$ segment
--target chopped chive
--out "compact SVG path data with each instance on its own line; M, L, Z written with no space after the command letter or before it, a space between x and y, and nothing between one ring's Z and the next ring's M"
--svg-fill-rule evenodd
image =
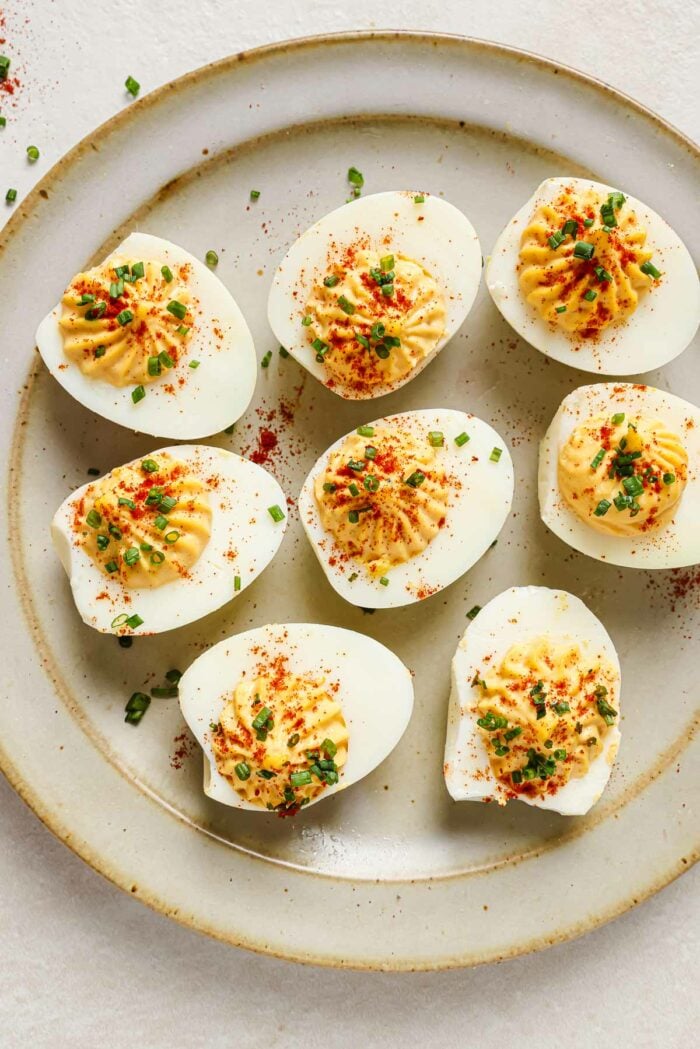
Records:
M155 565L161 565L165 559L165 555L160 551L154 551L150 557L150 562Z
M176 333L184 337L190 330L189 326L181 325L176 329Z
M641 264L640 269L643 273L650 276L655 279L659 279L661 277L661 273L649 260Z
M198 360L191 360L188 365L190 369L195 370L200 366L200 361Z
M87 305L95 302L95 295L90 293L82 293L78 301L78 305Z
M130 74L125 81L125 87L128 93L135 97L139 94L140 88L139 82L134 79Z
M178 684L183 675L178 669L172 669L167 671L165 675L166 680L173 684Z
M134 404L138 403L145 398L146 392L143 385L138 385L131 393L131 397Z
M177 697L179 693L178 687L175 684L170 686L156 687L152 687L150 691L153 698L159 698L164 699Z
M156 461L150 458L142 460L141 467L146 473L156 472L158 469L158 465Z
M324 482L323 486L323 490L328 493L334 493L337 489L337 485L331 482Z
M601 282L605 282L607 283L612 281L612 275L603 266L595 267L595 271L596 276Z
M95 467L90 467L87 471L88 476L99 476L100 472L100 469Z
M619 425L624 421L625 417L625 413L614 413L611 420L614 425Z
M523 730L521 726L516 726L503 733L505 741L510 741L516 738L522 734Z
M425 202L425 196L421 194L414 196L414 203L419 204L421 204Z
M39 159L40 154L39 149L35 146L29 146L26 151L29 162L34 162Z
M570 706L568 702L564 701L559 701L551 706L553 710L554 710L556 714L560 716L565 713L570 711Z
M9 188L6 193L5 198L6 202L11 203L15 202L17 198L18 191L14 188Z
M145 264L141 261L131 265L131 274L133 278L138 279L143 278L145 274Z
M465 432L463 432L454 439L457 446L461 447L467 443L470 439L469 435Z
M274 522L278 523L282 521L285 517L284 513L278 505L274 505L268 508L268 512L272 518Z
M671 485L676 479L674 474L670 473L664 473L662 478L664 485Z
M426 477L422 471L416 470L405 480L405 484L413 488L418 488L425 481Z
M354 497L359 495L359 489L353 481L348 487L350 494Z
M284 359L288 358L290 355L289 351L283 346L279 346L279 355Z
M241 588L241 577L237 575L234 578L234 592L240 592Z
M365 458L371 460L375 460L377 455L377 449L373 446L369 445L365 447Z
M115 526L111 522L108 525L108 530L110 534L114 539L119 540L122 538L122 532Z
M5 80L7 77L11 63L10 58L4 55L0 55L0 81Z
M607 450L603 447L601 447L590 464L591 469L596 470L602 462L604 458Z
M310 784L312 780L311 772L307 770L303 770L291 773L290 778L291 787L301 787Z
M357 434L364 437L373 437L375 432L374 427L367 425L363 425L358 427L356 431Z
M325 287L332 288L336 286L339 282L339 278L336 274L332 274L324 278L323 283Z
M175 362L171 356L166 352L168 351L163 350L158 354L158 359L163 366L169 368L174 368Z
M178 319L182 321L185 317L187 312L187 307L182 303L177 300L171 300L165 309Z
M548 243L551 249L555 250L565 241L565 235L562 231L558 230L548 238Z
M106 345L100 345L96 347L94 355L96 359L100 358L106 354Z
M0 115L0 128L2 128L6 126L7 122L6 118L2 115Z
M355 167L353 166L348 169L347 177L348 181L354 186L360 188L364 185L364 178L361 172Z
M385 333L385 325L381 322L375 322L372 326L370 333L370 339L380 340L384 337Z
M597 297L597 292L592 289L588 289L583 295L583 299L590 302L594 301Z
M131 547L125 551L123 556L125 562L128 566L132 566L140 560L140 550L136 547Z
M235 423L224 429L223 433L230 435L234 433L235 431Z
M570 219L565 221L564 225L562 226L561 231L564 237L569 236L575 236L578 230L578 224L576 220Z
M338 296L338 304L343 311L346 315L351 315L355 313L356 309L355 305L350 301L343 295Z
M86 523L93 528L97 528L101 525L102 521L102 517L98 511L93 508L89 512L86 517Z
M608 499L602 499L597 505L594 511L594 515L598 517L602 517L607 513L610 508L612 504Z
M169 523L166 517L160 514L154 519L154 526L162 531L167 527Z
M249 765L245 762L239 762L234 766L234 770L238 778L243 781L248 779L251 775L251 771Z
M614 212L614 208L609 200L601 206L600 211L601 219L604 225L610 228L617 226L617 220Z
M176 543L180 536L180 532L176 530L172 530L165 533L164 538L165 542L172 545L172 544Z
M118 571L118 563L112 560L105 564L105 569L109 574L113 574L114 572Z
M375 347L375 352L380 359L387 359L390 354L390 348L383 343L378 343Z
M250 192L250 199L256 201L254 200L258 200L262 192L256 189L252 189Z
M635 498L642 494L644 490L643 482L635 475L622 478L622 485L628 495Z
M364 336L360 334L356 334L356 339L365 349L370 350L370 343L368 339Z
M516 785L522 783L523 777L523 773L519 770L514 770L511 775L512 782Z
M490 455L490 461L497 462L499 461L502 455L503 450L500 448L494 447Z
M385 272L393 270L395 264L395 260L393 255L388 255L380 258L380 268Z
M272 351L267 351L263 357L261 361L261 368L266 369L269 367L270 362L272 358Z
M584 227L589 228L594 225L594 221L596 221L592 218L587 218L582 221L584 222L583 223Z
M444 434L440 431L432 431L428 433L429 444L434 447L440 447L444 445Z
M136 508L136 503L129 498L125 497L118 497L118 506L127 506L134 511Z
M355 524L359 522L359 513L355 510L351 510L348 514L348 519L351 524Z
M567 307L566 305L562 305L555 308L556 313L560 313L559 314L563 313L567 311Z
M170 283L173 279L173 274L171 270L166 264L161 267L161 273L166 283Z
M311 325L312 323L312 317L308 315L307 315L301 320L302 325L307 327Z
M133 614L126 619L125 625L129 626L132 630L143 624L144 620L137 614Z
M125 722L132 724L138 724L149 707L151 700L147 694L140 692L136 692L132 694L125 707Z
M394 283L385 283L381 288L382 295L385 297L389 297L393 296L394 292Z
M128 309L124 309L116 317L117 322L122 326L125 326L130 323L134 320L134 315L132 311Z
M353 572L348 578L349 583L350 582L354 582L359 576L357 572Z
M92 307L87 310L84 317L88 320L98 320L103 316L107 308L107 303L103 301L99 301Z
M206 252L205 259L207 265L211 267L217 266L219 259L218 255L215 251L210 249Z
M578 258L589 260L594 256L595 251L595 247L593 244L583 241L577 241L573 250L573 255Z
M379 582L381 586L387 587L389 584L389 579L385 576L384 576L380 578Z
M481 606L475 604L467 613L467 618L472 621L478 615L481 610Z

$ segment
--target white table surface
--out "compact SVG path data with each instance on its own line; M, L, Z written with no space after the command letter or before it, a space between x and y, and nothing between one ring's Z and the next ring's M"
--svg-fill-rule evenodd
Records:
M384 975L311 969L238 951L181 928L117 891L59 843L0 779L0 931L0 1045L9 1049L107 1046L146 1049L280 1047L390 1049L420 1045L488 1049L546 1042L567 1047L678 1047L696 1044L700 1011L697 992L700 949L700 879L697 868L640 907L580 940L501 965L440 974ZM693 138L698 138L700 115L697 104L699 5L689 0L620 0L600 6L554 0L392 0L351 0L121 0L118 4L79 0L9 0L0 6L0 52L10 54L22 84L10 107L0 102L9 124L0 134L0 191L15 185L22 195L70 146L127 103L122 84L128 73L140 80L144 92L203 63L255 45L314 32L359 28L437 29L497 40L550 56L598 76L652 108ZM41 160L30 166L24 152L31 143L41 148Z

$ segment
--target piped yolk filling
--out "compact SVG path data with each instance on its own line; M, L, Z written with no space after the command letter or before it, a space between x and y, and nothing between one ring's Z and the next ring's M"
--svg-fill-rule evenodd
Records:
M598 415L576 427L560 450L558 462L558 485L563 499L579 518L597 530L614 535L631 536L666 526L675 513L687 482L688 456L680 437L661 420L642 416L628 417L623 412L608 416Z
M423 553L446 522L451 482L440 463L439 450L430 445L427 433L423 439L397 427L360 427L361 431L347 437L340 447L330 453L325 468L314 480L314 492L323 528L331 534L343 555L363 564L372 575L379 575Z
M109 262L77 275L63 294L59 326L63 336L64 353L87 377L106 382L115 387L150 384L176 366L192 333L194 321L192 296L189 290L192 269L188 264L171 267L154 262L140 262L113 255Z
M485 745L493 774L508 794L554 795L571 779L585 776L592 763L602 753L607 736L618 719L616 671L603 656L585 656L577 643L559 642L544 636L511 646L499 667L477 674L472 684L477 696L477 725ZM611 762L615 755L609 752L608 757Z
M330 385L340 384L358 390L369 389L380 384L389 384L404 378L434 350L445 332L446 314L444 296L435 279L421 264L405 256L351 246L329 267L329 271L314 287L306 305L304 323L318 361L324 364Z
M662 276L652 261L652 252L645 248L647 234L621 193L610 193L606 198L592 189L581 195L570 186L553 203L540 203L522 234L518 268L520 287L525 298L551 327L577 338L594 339L608 327L625 322L636 311L641 295L645 295Z
M240 797L261 808L292 814L338 782L347 759L348 747L348 730L340 704L323 677L301 676L290 673L282 660L279 665L250 679L242 679L224 705L219 723L212 726L212 747L218 770L230 783Z
M159 452L157 459L148 458L117 468L104 478L91 485L75 510L73 528L76 538L106 577L119 578L125 586L136 589L157 587L187 576L200 557L210 539L212 514L206 487L184 462Z

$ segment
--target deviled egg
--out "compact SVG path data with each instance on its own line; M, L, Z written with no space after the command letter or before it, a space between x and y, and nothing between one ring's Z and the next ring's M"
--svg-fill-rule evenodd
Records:
M75 604L85 623L101 632L119 634L151 634L166 631L197 620L237 597L264 569L279 548L286 526L285 495L275 479L263 468L228 451L212 447L183 445L163 448L117 468L105 476L83 486L67 498L54 516L51 528L53 542L70 581Z
M161 238L136 231L99 265L73 277L60 302L41 323L36 336L38 349L51 374L81 404L109 420L142 433L182 440L200 438L223 430L238 419L250 403L256 380L256 359L252 337L238 305L220 280L206 265L180 247Z
M514 477L511 457L503 439L486 423L472 415L449 409L430 409L394 415L361 426L337 440L316 463L303 485L298 504L301 520L316 555L331 585L344 599L360 607L383 608L402 606L428 597L454 582L486 552L503 526L513 501Z
M671 393L640 384L603 383L577 388L563 400L546 433L540 448L538 484L541 518L554 533L576 550L602 561L627 567L670 568L700 563L700 409Z
M665 364L681 353L692 340L700 320L700 283L691 256L679 237L656 212L624 191L588 179L556 177L545 180L500 234L487 266L486 281L489 292L502 315L525 340L550 358L586 371L622 375L645 372Z
M339 396L349 399L367 399L381 396L404 385L429 363L461 326L473 304L480 283L482 260L478 238L469 220L457 208L440 198L422 193L395 191L366 196L348 203L322 218L295 242L276 271L268 302L269 323L281 344L316 378Z
M213 799L236 808L289 815L357 782L375 769L394 749L408 725L413 705L413 690L410 672L393 653L373 639L353 631L317 624L267 625L226 639L198 657L179 682L179 700L184 718L204 751L204 792Z
M567 815L584 815L598 800L607 784L620 742L620 666L614 646L602 624L578 598L566 592L539 587L513 587L491 600L469 624L454 656L444 764L445 785L454 800L495 801L504 806L511 799Z

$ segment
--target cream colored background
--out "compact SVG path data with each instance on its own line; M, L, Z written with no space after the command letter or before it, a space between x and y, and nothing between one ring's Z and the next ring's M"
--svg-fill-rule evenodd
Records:
M639 908L581 940L499 966L451 973L396 976L313 970L236 951L182 929L117 891L56 842L1 780L0 849L0 1043L1 1047L145 1049L286 1047L392 1049L422 1045L444 1049L488 1049L547 1042L572 1049L628 1046L673 1049L695 1043L700 1017L697 995L700 925L699 876L696 869ZM600 77L653 108L687 134L698 138L699 3L685 0L621 0L597 7L558 0L444 0L438 8L421 0L356 0L346 4L325 0L120 0L119 5L70 0L9 0L3 5L8 43L2 46L24 83L15 107L7 110L9 126L0 132L0 202L8 185L23 194L73 144L126 103L122 83L131 72L147 90L194 67L243 48L313 32L358 28L436 29L489 38L545 54ZM30 167L24 156L29 143L41 148L41 160ZM31 696L16 696L15 702L31 703Z

